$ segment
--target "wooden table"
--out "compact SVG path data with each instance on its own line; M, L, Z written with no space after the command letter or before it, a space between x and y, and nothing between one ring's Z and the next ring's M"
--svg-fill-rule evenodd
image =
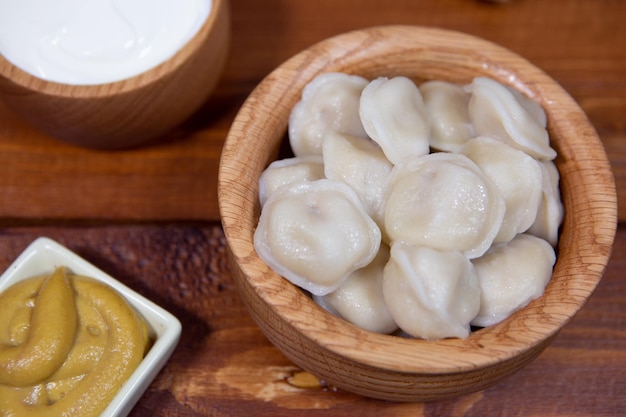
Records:
M504 45L536 64L561 83L583 107L604 142L617 179L620 222L626 221L626 24L626 2L619 0L513 0L499 4L470 0L319 0L313 1L231 0L233 32L230 57L221 82L211 100L187 123L168 136L142 148L120 151L98 151L76 148L36 133L0 104L0 268L4 270L29 243L40 235L50 236L175 314L183 322L183 334L177 350L132 412L130 416L267 416L290 415L315 416L623 416L626 409L626 236L623 223L618 229L613 255L604 278L586 306L537 360L511 377L482 392L441 402L399 404L362 398L324 385L303 388L300 371L266 340L246 312L232 284L227 266L216 198L216 175L222 142L240 105L257 83L278 64L315 42L352 29L385 24L433 25L471 33Z

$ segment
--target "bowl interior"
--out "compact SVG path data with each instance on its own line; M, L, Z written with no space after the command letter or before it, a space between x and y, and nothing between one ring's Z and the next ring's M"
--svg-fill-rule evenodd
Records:
M280 339L281 326L329 352L385 371L421 374L451 374L477 368L493 366L530 350L544 347L582 306L600 280L610 254L616 226L616 201L614 181L607 158L599 138L582 111L568 93L545 73L521 57L495 44L466 34L433 28L398 26L385 26L350 32L321 42L293 57L267 76L244 103L229 132L222 155L218 187L222 222L233 260L236 279L242 280L252 293L243 294L252 310L267 308L267 319L261 313L254 316L273 341ZM565 214L553 276L543 296L499 324L473 332L467 339L449 339L431 342L369 333L323 311L300 290L277 275L258 258L253 247L253 235L260 212L258 200L258 179L264 168L276 158L280 146L284 143L289 113L300 97L303 87L319 73L341 71L371 79L380 76L407 76L418 83L432 79L468 84L475 76L487 76L512 87L541 103L547 114L551 143L558 153L556 163L561 176L561 190ZM283 346L294 342L281 339Z
M73 273L90 277L106 283L125 297L131 306L135 308L144 318L152 330L154 341L152 346L140 364L123 386L113 400L101 415L101 417L122 417L127 415L172 354L179 340L181 331L181 325L177 318L159 306L150 301L56 242L48 238L41 237L34 241L11 265L0 278L0 292L18 282L33 276L52 273L56 267L63 265L68 267Z
M123 80L98 84L79 85L67 84L46 80L35 76L15 66L0 54L0 76L5 78L20 86L52 96L82 98L109 97L116 94L124 94L151 85L175 71L198 53L202 54L207 42L222 43L229 43L221 32L214 29L220 19L229 19L228 12L224 12L228 7L228 0L213 0L212 7L208 16L196 34L183 46L169 58L160 64L141 73ZM216 72L220 71L219 65L216 65Z

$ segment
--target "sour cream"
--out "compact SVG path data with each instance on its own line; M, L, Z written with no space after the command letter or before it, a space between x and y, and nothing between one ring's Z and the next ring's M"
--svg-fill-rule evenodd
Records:
M188 42L199 30L209 15L212 7L212 0L0 0L0 53L9 61L26 72L43 79L62 83L86 85L106 83L122 80L139 74L157 66L172 56Z

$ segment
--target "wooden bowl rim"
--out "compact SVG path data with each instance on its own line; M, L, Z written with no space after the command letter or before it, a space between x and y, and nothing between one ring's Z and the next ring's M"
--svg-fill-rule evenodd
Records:
M0 76L5 78L16 84L35 92L51 96L62 97L89 98L102 98L142 89L169 75L183 65L196 53L201 49L203 44L211 39L217 19L227 17L228 0L213 0L212 7L208 16L199 30L187 43L168 59L160 64L144 72L122 80L107 83L88 85L68 84L42 79L23 70L13 64L0 53Z
M530 350L541 348L579 311L600 281L609 258L617 221L617 201L613 176L600 139L583 112L570 95L555 81L528 61L509 50L487 40L463 33L434 27L392 25L367 28L338 35L315 44L286 61L267 76L248 97L236 117L226 139L219 168L218 191L220 213L227 243L233 257L245 278L271 310L306 339L336 354L381 370L414 374L451 374L497 365ZM341 70L357 63L364 66L365 50L373 51L377 57L405 54L410 49L444 55L453 54L467 58L467 65L472 66L540 101L549 115L549 130L571 135L567 143L557 137L558 167L574 174L595 170L597 175L592 179L578 175L583 187L575 189L565 180L561 185L567 187L565 220L553 277L544 295L499 324L474 332L466 339L451 339L428 341L369 333L323 311L300 290L275 273L260 260L254 251L252 237L258 214L258 203L247 197L258 195L258 172L252 167L259 152L268 164L272 150L257 150L258 137L249 135L284 135L288 121L281 116L307 82L320 72ZM594 240L593 253L577 254L576 246L580 239ZM593 220L574 225L574 220L585 207ZM569 142L586 149L586 156L570 152ZM564 261L567 257L577 256L580 262L575 268ZM571 128L570 118L576 119L583 132ZM385 52L383 43L398 49ZM271 126L270 119L281 125L278 130ZM472 45L471 49L460 50L459 45ZM274 129L270 134L263 130Z

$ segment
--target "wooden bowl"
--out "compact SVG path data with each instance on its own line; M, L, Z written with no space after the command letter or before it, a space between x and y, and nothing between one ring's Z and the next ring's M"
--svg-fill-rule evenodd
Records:
M169 60L143 73L121 81L96 85L72 85L43 80L19 69L0 55L0 99L24 119L39 130L51 136L78 145L96 148L124 148L138 145L164 134L185 120L204 103L217 84L227 57L230 38L230 13L228 0L214 0L209 16L197 34Z
M231 256L232 274L250 313L269 340L297 365L339 388L379 399L409 401L435 400L480 390L515 372L539 355L586 302L602 277L611 252L617 222L617 201L613 175L601 142L582 110L559 84L523 58L495 44L469 35L433 28L389 26L355 31L323 41L296 55L269 74L251 94L238 113L226 140L220 165L218 189L221 218ZM276 157L278 149L285 139L288 117L304 86L316 75L327 71L340 71L360 75L370 79L379 76L407 76L419 83L430 78L468 84L474 76L488 76L513 87L540 102L546 110L552 145L558 153L556 161L561 177L561 189L565 212L554 273L544 295L499 324L473 332L468 338L427 341L370 333L332 316L320 308L302 291L272 271L256 254L253 247L253 234L259 217L258 182L261 172Z

